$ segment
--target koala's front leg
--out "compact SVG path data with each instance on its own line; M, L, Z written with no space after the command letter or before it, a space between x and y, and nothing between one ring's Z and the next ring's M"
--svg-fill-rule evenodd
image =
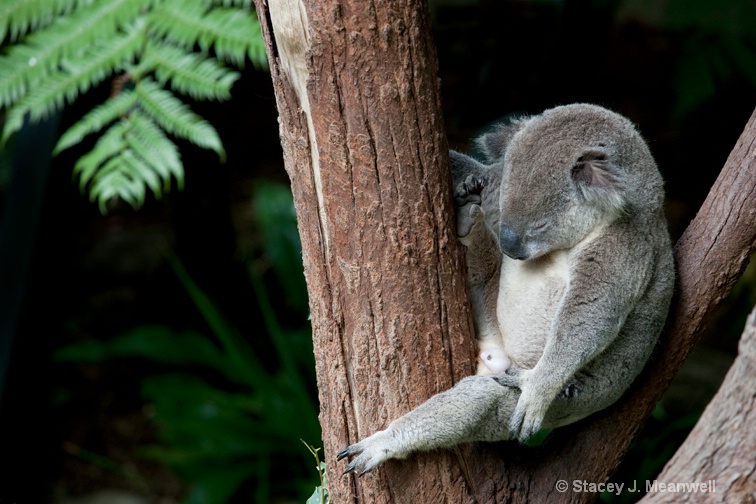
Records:
M629 249L612 250L612 260L596 260L600 253L607 254L601 247L601 243L594 242L584 249L581 256L576 256L569 287L559 307L542 355L534 368L509 376L505 382L521 389L520 401L510 420L512 435L523 441L536 432L547 423L547 413L558 399L565 413L578 418L587 401L594 401L593 412L613 402L627 387L632 378L639 372L651 346L643 338L643 330L637 330L631 325L624 329L624 336L618 340L632 307L637 303L649 266L636 258L634 263ZM593 372L579 374L587 364L595 368ZM643 245L639 244L631 252L647 258L636 251Z
M360 475L373 470L376 466L392 458L401 459L416 451L424 451L455 446L460 443L476 441L496 441L509 439L508 421L519 399L519 390L500 384L495 376L471 376L462 380L450 390L438 394L408 413L391 423L385 430L379 431L359 442L348 447L338 454L337 460L349 457L355 457L344 472L356 472Z

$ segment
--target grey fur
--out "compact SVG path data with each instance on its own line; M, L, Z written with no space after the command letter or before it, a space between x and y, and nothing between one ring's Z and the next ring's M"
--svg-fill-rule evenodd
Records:
M488 165L454 151L450 153L458 212L458 234L467 251L468 281L481 354L497 366L480 363L477 375L463 379L450 390L437 394L384 429L340 452L339 458L356 456L346 469L364 474L389 458L403 458L415 451L447 447L470 441L525 440L540 429L559 427L581 419L612 404L624 393L646 363L665 321L674 283L672 251L663 211L663 181L646 144L629 120L596 105L576 104L556 108L496 129L478 140Z

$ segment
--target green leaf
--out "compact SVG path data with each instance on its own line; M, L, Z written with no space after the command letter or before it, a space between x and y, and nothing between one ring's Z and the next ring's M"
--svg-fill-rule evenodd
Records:
M239 73L230 70L213 58L189 52L167 44L150 43L145 50L140 67L140 72L153 71L156 77L161 84L168 82L172 89L198 100L207 99L221 100L229 98L231 86L240 77Z
M72 57L61 62L61 69L52 72L39 82L22 98L14 106L9 113L3 132L4 141L22 126L26 114L35 122L45 117L54 110L62 107L65 101L71 102L81 93L85 92L92 86L100 82L114 71L132 59L141 46L144 35L137 24L127 32L102 43L92 45L88 50L77 57Z
M263 239L265 258L274 269L278 281L284 289L288 303L300 313L308 313L308 301L302 263L301 246L293 200L290 187L285 184L268 181L260 181L254 188L252 203L255 219Z
M313 494L307 499L306 504L323 504L327 503L327 499L325 496L325 492L321 486L317 486L314 490Z
M167 260L177 277L217 339L220 343L223 350L233 364L227 371L232 376L238 376L251 387L267 384L270 380L269 375L249 345L234 327L229 324L215 305L189 274L179 259L174 255L168 255Z
M29 31L49 25L57 16L71 11L78 2L74 0L3 0L0 4L0 41L2 41L9 32L11 41L15 40Z
M135 96L129 91L125 91L93 109L77 122L68 129L60 138L53 153L54 155L72 146L77 144L85 137L89 135L100 131L104 127L127 113L133 106L135 102Z
M126 165L126 171L132 180L139 180L148 186L154 194L156 198L160 198L162 194L162 189L163 185L157 172L148 158L143 157L129 147L122 154L123 160ZM128 132L127 134L127 145L130 145Z
M130 147L129 135L132 125L129 117L124 117L108 129L98 141L92 151L80 158L74 168L74 175L80 177L80 189L84 190L90 183L90 199L98 202L101 211L105 212L107 202L114 197L119 197L133 206L140 206L145 200L145 184L150 187L158 198L161 193L161 187L168 182L166 178L161 185L162 172L153 165L151 160L141 157L138 151Z
M193 48L197 43L203 52L207 52L213 47L217 56L238 66L243 66L245 57L249 57L257 67L263 67L267 64L258 20L254 12L235 8L214 7L210 9L208 3L201 0L166 0L162 6L151 13L148 29L153 37L167 39L185 48Z
M262 39L259 23L255 13L242 11L235 9L225 9L217 8L212 10L202 19L216 31L209 30L203 34L199 41L200 46L212 44L217 56L238 66L243 66L245 54L257 67L265 67L267 63L264 45L259 43Z
M183 186L184 174L183 167L178 149L174 143L167 137L153 121L139 112L131 114L131 128L126 135L126 141L128 146L144 159L148 160L153 170L159 175L163 182L163 190L168 191L170 187L171 175L174 175L180 190Z
M268 453L275 450L276 439L259 440L255 434L261 425L254 419L263 413L265 405L256 394L226 392L211 386L196 376L185 374L170 374L148 378L143 381L142 392L145 398L154 403L156 416L161 420L161 437L173 444L185 446L193 456L217 463L233 461L246 453Z
M212 150L219 154L222 160L225 159L225 153L216 130L200 116L191 111L189 107L170 92L165 90L157 83L149 79L142 79L135 88L139 104L147 115L166 131L176 136L184 138L201 147Z
M55 154L80 143L86 136L103 132L93 150L78 161L74 171L82 190L88 189L91 201L97 201L103 211L111 198L118 197L133 205L141 205L148 191L159 197L169 189L173 178L182 188L184 174L178 150L168 135L183 138L203 148L213 150L224 160L225 153L216 129L172 93L181 93L196 99L227 99L239 73L225 66L228 61L241 67L249 57L257 67L265 64L265 53L259 23L249 0L0 0L0 37L11 41L0 55L0 108L6 108L1 139L5 141L27 121L35 122L43 119L119 71L126 71L122 78L133 83L133 87L115 90L115 97L86 114L59 139Z
M81 157L76 164L74 168L74 176L79 176L80 185L80 190L83 191L88 183L92 180L98 168L110 158L119 154L125 147L124 135L129 126L128 120L124 118L112 126L100 137L92 151Z
M140 13L151 4L154 0L111 0L91 3L76 9L69 15L60 17L49 26L26 37L21 44L12 45L6 56L0 58L0 105L9 105L18 100L50 76L60 71L60 66L64 60L75 61L86 61L109 45L113 38L118 38L118 28L131 26ZM95 50L92 46L98 46L104 44ZM139 37L144 35L140 29Z
M101 212L106 213L106 204L111 198L119 197L134 207L139 207L143 203L146 192L144 180L134 175L134 169L133 162L128 151L124 150L122 155L112 157L100 167L93 179L93 183L90 192L90 200L97 200Z
M95 340L82 342L65 347L55 354L55 359L59 361L98 363L113 358L133 357L149 359L160 363L208 367L212 369L224 366L225 358L216 346L205 336L195 332L175 332L164 326L140 326L107 341Z
M229 501L243 483L258 471L258 464L238 463L233 465L217 469L210 468L193 481L188 490L181 504L223 504Z

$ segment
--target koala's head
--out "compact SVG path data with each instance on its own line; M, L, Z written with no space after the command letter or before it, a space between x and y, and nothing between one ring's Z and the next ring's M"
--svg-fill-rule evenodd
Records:
M488 144L500 148L501 158L494 164L501 170L499 230L499 241L502 252L515 259L532 259L554 251L572 248L594 230L611 223L621 216L646 211L651 207L660 207L663 195L661 178L645 143L628 119L597 106L577 104L550 109L540 115L519 121L509 129L498 132L500 138L508 137L501 147L489 137Z

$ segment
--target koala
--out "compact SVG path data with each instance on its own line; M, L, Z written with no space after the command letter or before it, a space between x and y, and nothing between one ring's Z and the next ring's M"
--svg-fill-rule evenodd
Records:
M338 458L354 457L345 472L366 473L390 458L403 458L416 451L450 447L465 442L515 440L523 442L542 428L556 428L582 419L616 402L645 366L665 322L675 280L671 245L663 210L663 180L645 142L629 120L600 106L572 103L498 127L477 140L485 156L484 163L452 150L450 156L457 208L457 234L466 251L467 278L480 354L477 374L460 380L453 388L436 395L376 433L340 452Z

